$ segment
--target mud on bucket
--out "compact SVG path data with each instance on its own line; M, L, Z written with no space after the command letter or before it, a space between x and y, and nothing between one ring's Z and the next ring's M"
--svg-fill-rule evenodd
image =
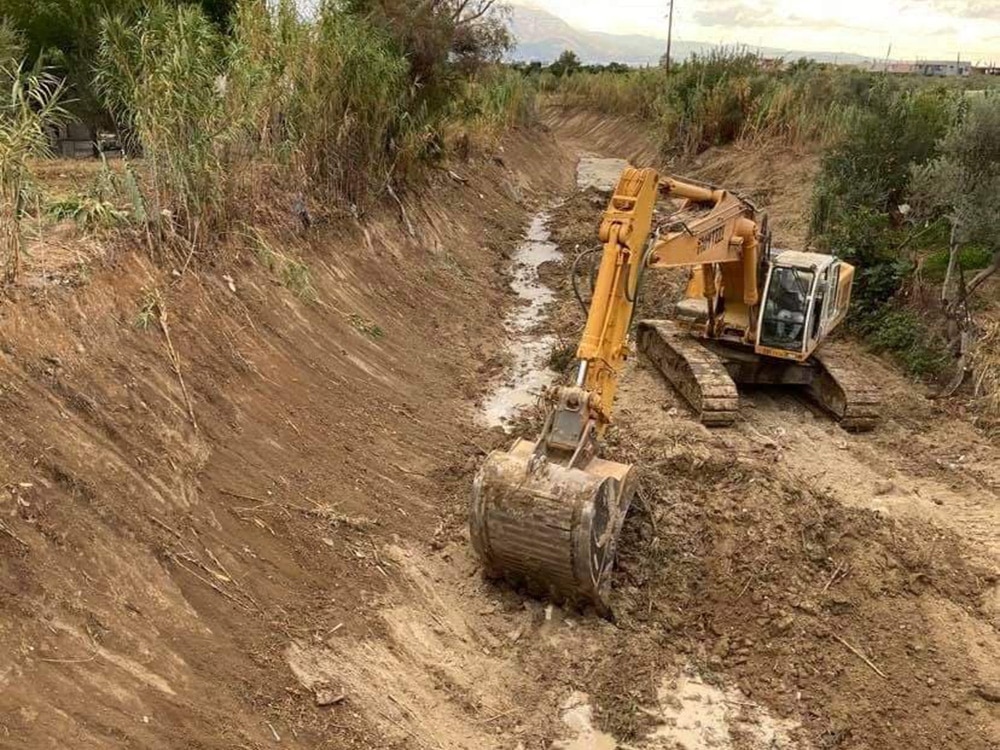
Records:
M502 577L527 587L531 592L574 604L593 603L603 615L611 612L607 600L618 538L633 494L632 467L595 458L585 469L568 469L533 457L533 443L520 440L510 452L495 451L489 455L474 480L470 508L470 531L473 544L490 577Z

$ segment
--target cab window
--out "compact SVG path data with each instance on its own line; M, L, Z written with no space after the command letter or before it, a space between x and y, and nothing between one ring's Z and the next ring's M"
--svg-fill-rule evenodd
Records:
M763 311L759 343L764 346L798 352L804 349L809 300L815 275L812 270L788 267L773 267Z

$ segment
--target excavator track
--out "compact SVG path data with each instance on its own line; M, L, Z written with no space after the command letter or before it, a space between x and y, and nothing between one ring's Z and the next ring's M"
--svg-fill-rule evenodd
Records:
M877 385L864 376L859 368L855 367L850 354L840 346L827 344L812 356L820 369L809 389L813 398L834 415L843 429L853 432L865 432L875 428L881 417L881 397Z
M638 323L638 340L640 348L697 412L702 423L709 426L728 426L736 420L739 412L739 396L737 388L722 359L702 345L696 338L672 321L666 320L646 320Z

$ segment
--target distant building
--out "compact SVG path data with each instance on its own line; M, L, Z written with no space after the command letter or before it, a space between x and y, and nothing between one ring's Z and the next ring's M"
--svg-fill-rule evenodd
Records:
M949 61L919 61L915 63L915 72L925 76L947 77L956 76L968 76L971 72L971 63L957 60Z
M987 65L977 66L972 66L971 71L973 75L981 75L1000 76L1000 65L992 64Z
M895 60L873 60L870 62L857 65L859 69L874 73L885 73L901 75L916 73L915 63Z
M766 71L782 71L786 66L786 61L780 57L758 57L757 63L759 68Z

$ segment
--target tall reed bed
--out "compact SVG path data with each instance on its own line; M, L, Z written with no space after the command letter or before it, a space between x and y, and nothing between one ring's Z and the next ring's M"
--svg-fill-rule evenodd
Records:
M309 18L300 16L296 0L240 0L233 17L231 34L224 37L196 6L153 3L137 23L111 18L103 22L96 82L103 99L146 162L152 235L159 242L179 234L192 249L201 245L208 234L224 230L234 217L246 215L248 201L255 204L292 192L313 195L327 203L359 211L424 161L441 153L445 118L460 119L465 125L496 132L534 116L534 94L530 84L511 72L487 68L455 90L459 92L450 105L431 112L410 74L408 60L386 28L332 0L322 1Z
M45 128L59 123L66 115L60 104L63 93L63 83L43 71L25 71L22 66L13 64L12 60L0 61L0 263L3 269L3 280L8 283L15 281L19 271L22 252L22 224L28 209L32 186L29 158L47 155L49 144Z
M668 73L662 68L649 68L620 72L580 72L560 79L548 78L541 85L568 104L579 104L608 113L630 115L658 124L666 152L697 153L709 147L746 139L777 138L791 144L830 144L840 137L872 85L872 77L861 72L841 70L809 63L798 63L785 70L766 70L758 56L736 50L721 50L702 56L696 55Z

